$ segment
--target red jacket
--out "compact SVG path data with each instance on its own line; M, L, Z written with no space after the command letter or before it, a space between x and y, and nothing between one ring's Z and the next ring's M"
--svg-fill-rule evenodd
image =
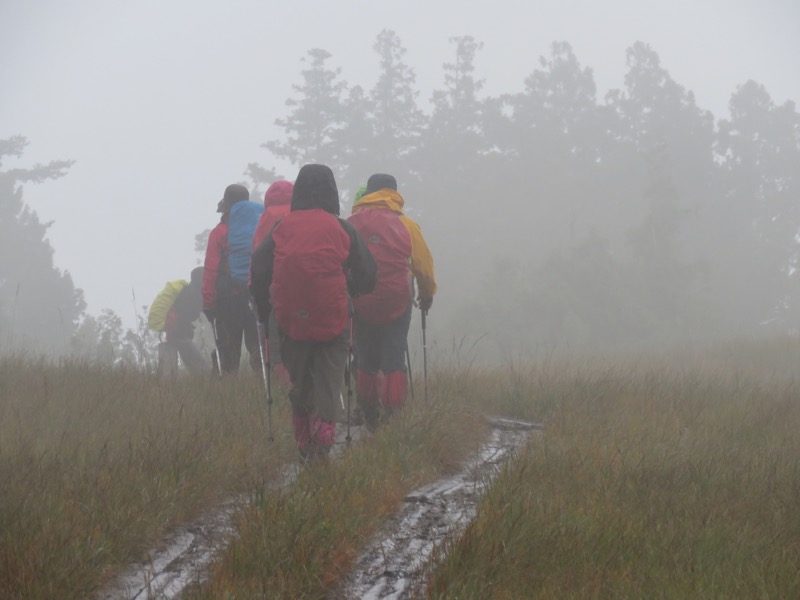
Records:
M271 231L253 254L251 262L251 291L260 321L266 323L273 308L277 322L286 335L298 341L326 342L344 333L348 319L348 293L352 296L369 293L376 284L376 263L352 224L338 218L339 208L338 192L332 171L325 165L309 164L302 167L295 182L290 212Z
M227 277L229 269L228 262L228 224L223 220L210 232L205 256L202 288L203 310L210 311L215 310L217 302L217 287L220 276Z
M357 299L355 305L357 314L366 320L377 324L385 323L400 316L410 303L412 290L408 276L412 274L417 283L419 299L433 298L437 288L434 276L433 259L418 225L403 213L404 200L397 191L387 188L383 188L361 198L353 205L353 213L348 220L355 226L375 257L379 269L378 282L374 292ZM405 234L399 229L398 224L405 228Z
M354 300L355 312L366 321L376 324L388 323L403 315L410 305L412 297L410 259L412 252L412 242L409 232L395 211L388 208L369 208L356 212L347 219L354 226L374 257L377 264L377 283L373 291Z
M278 206L269 206L261 216L254 234L252 249L254 251L260 245L277 222L284 217L290 212L290 205L280 205Z
M265 210L262 214L254 234L252 248L253 252L260 245L274 226L276 222L286 215L290 212L291 201L293 190L293 184L288 181L282 180L274 183L266 190L264 202Z
M274 241L274 273L270 288L270 295L277 322L288 336L296 340L317 341L326 341L334 338L345 330L348 316L348 294L346 276L342 267L350 253L350 238L336 217L321 209L291 212L271 234Z

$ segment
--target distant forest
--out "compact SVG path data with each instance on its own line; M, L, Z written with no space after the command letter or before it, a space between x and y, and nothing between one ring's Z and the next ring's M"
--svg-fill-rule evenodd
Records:
M793 102L776 105L763 85L747 80L731 92L728 115L720 119L697 105L692 93L673 80L652 47L638 41L627 50L624 86L599 99L591 68L582 65L567 42L555 42L531 69L520 92L486 96L475 73L482 45L470 36L452 38L453 60L444 64L442 84L422 108L413 68L404 62L405 48L395 32L384 30L373 44L379 76L370 90L347 82L327 51L313 48L305 56L298 83L287 90L286 114L274 120L284 134L263 144L272 159L297 166L313 162L329 164L337 177L346 217L353 192L375 171L395 174L409 214L419 222L434 254L440 289L431 312L431 324L441 341L487 338L492 354L512 356L540 350L597 353L792 331L800 324L800 292L797 273L800 226L800 117ZM60 175L68 165L58 163L38 173L0 170L0 349L13 332L36 330L25 318L18 282L4 273L14 273L13 236L28 230L27 242L43 256L43 272L53 269L45 228L21 201L21 184L27 179ZM141 361L136 332L123 332L110 311L96 319L85 314L80 291L73 289L68 274L57 273L50 286L61 286L59 311L65 349L96 356L92 345L105 334L115 360ZM294 178L254 162L243 173L255 199L261 199L266 186L280 176ZM0 141L0 156L21 153L24 139Z
M452 38L453 60L443 65L443 86L432 94L428 113L421 109L413 69L404 62L405 48L394 31L382 31L373 43L379 75L371 90L347 83L324 49L309 50L299 84L291 89L286 115L274 121L285 134L263 145L273 156L296 165L317 161L333 167L345 201L372 172L392 172L396 177L410 213L418 219L434 252L441 291L431 315L453 339L487 336L508 353L546 348L600 352L795 330L800 322L800 292L797 269L800 226L800 119L793 101L777 106L763 86L748 80L732 91L727 119L698 107L692 93L673 80L652 47L638 41L627 50L624 86L599 99L591 68L582 65L567 42L555 42L531 69L521 92L486 97L475 73L482 45L470 36ZM276 176L274 171L252 163L246 172L259 190Z

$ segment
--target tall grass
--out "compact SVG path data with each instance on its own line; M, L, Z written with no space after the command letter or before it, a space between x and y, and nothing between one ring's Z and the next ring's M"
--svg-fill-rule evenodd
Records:
M245 372L238 378L161 380L133 371L13 358L0 359L0 598L87 598L123 565L142 558L167 530L238 494L252 500L236 517L239 535L205 584L186 594L198 598L322 598L332 593L358 555L362 541L392 514L408 491L455 469L461 459L478 447L486 430L480 414L493 414L544 422L547 427L504 471L484 496L475 522L440 551L432 568L430 598L652 598L790 598L800 596L800 423L800 384L793 374L792 357L800 357L800 346L792 339L727 346L712 352L595 362L515 364L489 369L455 356L430 372L428 405L423 401L421 374L416 373L416 398L392 424L352 445L337 462L304 470L289 488L277 488L287 463L296 459L285 395L276 391L275 442L268 445L262 380Z
M532 403L547 402L548 427L491 487L466 533L441 551L442 562L430 582L430 598L800 598L800 383L786 370L776 370L773 362L748 362L749 349L725 347L723 354L694 355L675 361L641 359L626 366L569 369L529 370L528 387Z
M267 491L262 501L252 505L241 514L235 541L209 581L191 594L190 598L325 598L349 572L364 542L391 515L398 511L404 496L418 486L455 470L466 455L476 450L484 436L486 425L472 410L465 410L451 390L432 381L433 396L430 406L424 406L419 399L375 435L364 438L345 452L341 459L304 470L290 489Z
M157 380L137 372L75 364L56 365L28 359L0 359L0 598L86 598L119 567L143 555L167 529L236 494L246 493L274 475L294 449L284 433L268 448L264 419L264 395L258 378Z

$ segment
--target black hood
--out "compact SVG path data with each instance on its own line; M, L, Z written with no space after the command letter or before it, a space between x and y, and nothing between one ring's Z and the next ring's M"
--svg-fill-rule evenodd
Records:
M377 173L369 177L364 195L369 195L381 189L391 189L397 191L397 183L395 177L389 174Z
M291 211L315 209L322 209L338 217L340 212L338 190L333 173L328 166L317 164L307 164L301 168L295 181L291 203Z
M195 268L191 271L190 280L191 285L201 285L202 283L204 271L204 267L200 266Z

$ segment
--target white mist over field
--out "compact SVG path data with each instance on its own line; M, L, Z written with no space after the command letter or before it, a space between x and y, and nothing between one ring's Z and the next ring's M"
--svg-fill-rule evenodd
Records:
M293 180L300 165L273 155L261 145L286 135L274 122L292 111L285 101L296 96L308 51L318 47L332 54L325 65L350 86L371 90L378 77L380 64L372 45L383 30L392 30L405 47L404 63L415 72L418 107L428 114L436 107L431 94L446 87L443 64L456 61L455 36L471 36L479 46L474 56L474 79L484 84L477 92L478 99L523 93L530 73L542 68L554 41L568 42L582 69L591 69L598 104L609 90L623 89L629 67L625 51L639 40L650 46L671 78L692 94L700 111L711 111L714 120L728 118L728 101L739 86L752 79L765 87L775 105L799 99L800 4L788 0L691 2L684 0L661 2L569 0L531 3L518 0L476 3L347 0L336 3L304 0L276 3L241 0L222 2L125 2L34 0L30 2L4 2L0 7L0 140L19 134L30 142L20 160L5 160L3 170L63 159L76 161L63 178L24 186L24 200L49 227L56 267L69 271L76 286L82 289L91 315L111 307L129 326L134 324L133 292L138 306L149 303L167 280L185 277L203 258L195 249L195 236L217 223L216 205L227 183L246 180L246 165L255 162ZM529 212L506 202L507 187L519 182L498 166L479 172L486 189L453 210L460 216L446 224L419 186L406 199L408 211L421 223L437 261L441 295L434 308L443 318L468 291L471 278L482 278L495 259L505 261L499 271L517 268L538 252L549 255L559 249L525 224L553 220L552 235L562 230L580 240L607 237L604 220L614 221L616 208L572 211L585 215L586 223L569 212L550 215L548 207L565 203L552 187L539 199L536 179L529 182ZM480 234L466 233L488 213L493 215ZM410 166L410 172L437 168L431 162ZM465 248L478 257L473 265L464 263ZM531 165L544 164L546 157L531 153ZM639 191L648 185L635 177L629 183ZM496 214L505 212L509 228L503 227ZM518 296L516 289L504 289L504 298ZM351 192L345 181L339 181L342 192ZM381 170L393 172L396 165L386 164Z

